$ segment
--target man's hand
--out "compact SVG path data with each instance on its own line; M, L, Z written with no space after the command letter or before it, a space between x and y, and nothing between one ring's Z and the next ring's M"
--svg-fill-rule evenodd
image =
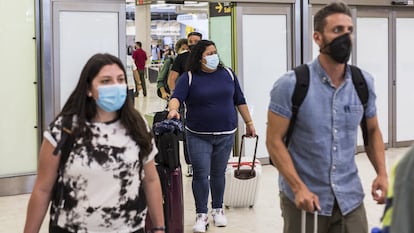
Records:
M168 100L170 98L170 94L166 93L168 92L162 91L161 90L162 99Z
M304 210L307 212L314 212L316 208L316 210L320 211L320 206L319 199L317 195L311 192L306 188L302 188L302 189L296 192L295 195L295 204L297 208Z
M371 193L373 197L373 198L377 203L378 204L384 204L386 200L386 198L388 187L388 180L387 176L377 176L374 180L372 184L372 188Z

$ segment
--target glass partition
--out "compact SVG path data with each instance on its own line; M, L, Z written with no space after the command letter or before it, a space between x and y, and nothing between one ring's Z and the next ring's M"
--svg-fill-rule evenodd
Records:
M414 136L412 128L413 123L414 113L412 110L412 102L414 98L413 85L414 85L413 76L413 69L414 39L414 18L405 18L401 17L396 19L396 68L396 126L397 132L396 137L397 141L406 141L413 140Z
M53 92L53 98L56 99L53 107L55 116L58 113L77 84L81 70L89 58L96 53L109 53L118 57L126 64L126 27L125 2L103 4L84 1L69 3L71 2L53 2L53 90L45 90ZM47 109L52 106L46 106Z
M2 115L0 115L0 178L35 173L37 165L38 144L37 133L37 94L36 55L35 26L35 1L31 0L23 0L21 1L2 1L0 9L0 52L0 61L3 80L3 84L0 87L0 103Z
M118 13L114 12L85 12L61 11L59 18L60 24L59 28L60 34L60 94L60 106L62 107L75 87L80 75L81 69L89 58L96 53L109 53L119 57L118 46Z
M389 98L390 100L389 91L389 71L388 67L389 57L388 55L389 51L388 17L358 17L357 20L356 30L357 62L358 67L370 73L374 79L375 91L377 95L377 111L378 119L384 142L388 143L388 128ZM362 143L362 135L359 130L358 140L361 145Z
M231 39L231 16L222 16L220 17L210 17L210 39L215 42L220 59L227 67L232 67L231 52L232 52Z
M238 24L237 33L237 51L238 65L237 69L239 77L255 126L257 134L261 137L258 144L257 155L258 158L268 158L268 153L265 145L267 114L270 97L270 90L277 79L291 68L292 58L292 27L290 11L290 7L276 5L265 7L262 6L246 5L247 6L237 10L238 14L237 19ZM245 149L246 155L253 155L254 149L254 145L247 144ZM238 128L244 130L244 125ZM267 30L262 30L264 26Z

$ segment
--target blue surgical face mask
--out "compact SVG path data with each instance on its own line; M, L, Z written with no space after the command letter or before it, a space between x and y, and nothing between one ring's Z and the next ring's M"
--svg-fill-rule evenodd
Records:
M206 62L205 66L210 69L213 70L217 69L217 67L219 63L219 58L217 54L212 54L214 55L209 55L204 57L206 61Z
M125 102L127 94L127 88L126 84L117 84L113 85L107 85L99 86L98 89L98 98L96 101L97 105L103 110L107 112L114 112L118 110L122 107Z

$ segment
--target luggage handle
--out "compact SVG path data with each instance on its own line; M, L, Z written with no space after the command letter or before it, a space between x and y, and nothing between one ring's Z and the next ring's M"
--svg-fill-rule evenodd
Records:
M303 210L301 212L301 233L306 233L306 212L307 211ZM318 229L317 231L318 217L318 211L315 210L314 213L314 217L313 232L316 233L317 233Z
M241 160L243 148L244 140L247 135L243 134L242 137L240 149L240 153L239 158L237 165L237 169L234 174L235 178L237 178L243 180L254 178L256 175L256 173L254 169L255 167L256 154L257 152L258 142L259 136L257 135L254 136L255 140L256 139L254 152L253 159L250 170L241 170L240 168L241 164Z
M252 163L250 162L242 162L241 161L240 166L252 166ZM228 162L228 165L230 165L235 168L237 168L237 167L239 163L237 162ZM261 163L259 162L255 162L256 165Z

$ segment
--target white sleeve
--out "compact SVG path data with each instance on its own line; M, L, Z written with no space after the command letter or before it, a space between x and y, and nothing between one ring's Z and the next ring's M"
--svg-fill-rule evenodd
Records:
M154 159L157 154L158 154L158 150L155 144L155 140L153 138L151 142L153 147L152 150L145 161L143 161L144 163L145 164L149 162Z

